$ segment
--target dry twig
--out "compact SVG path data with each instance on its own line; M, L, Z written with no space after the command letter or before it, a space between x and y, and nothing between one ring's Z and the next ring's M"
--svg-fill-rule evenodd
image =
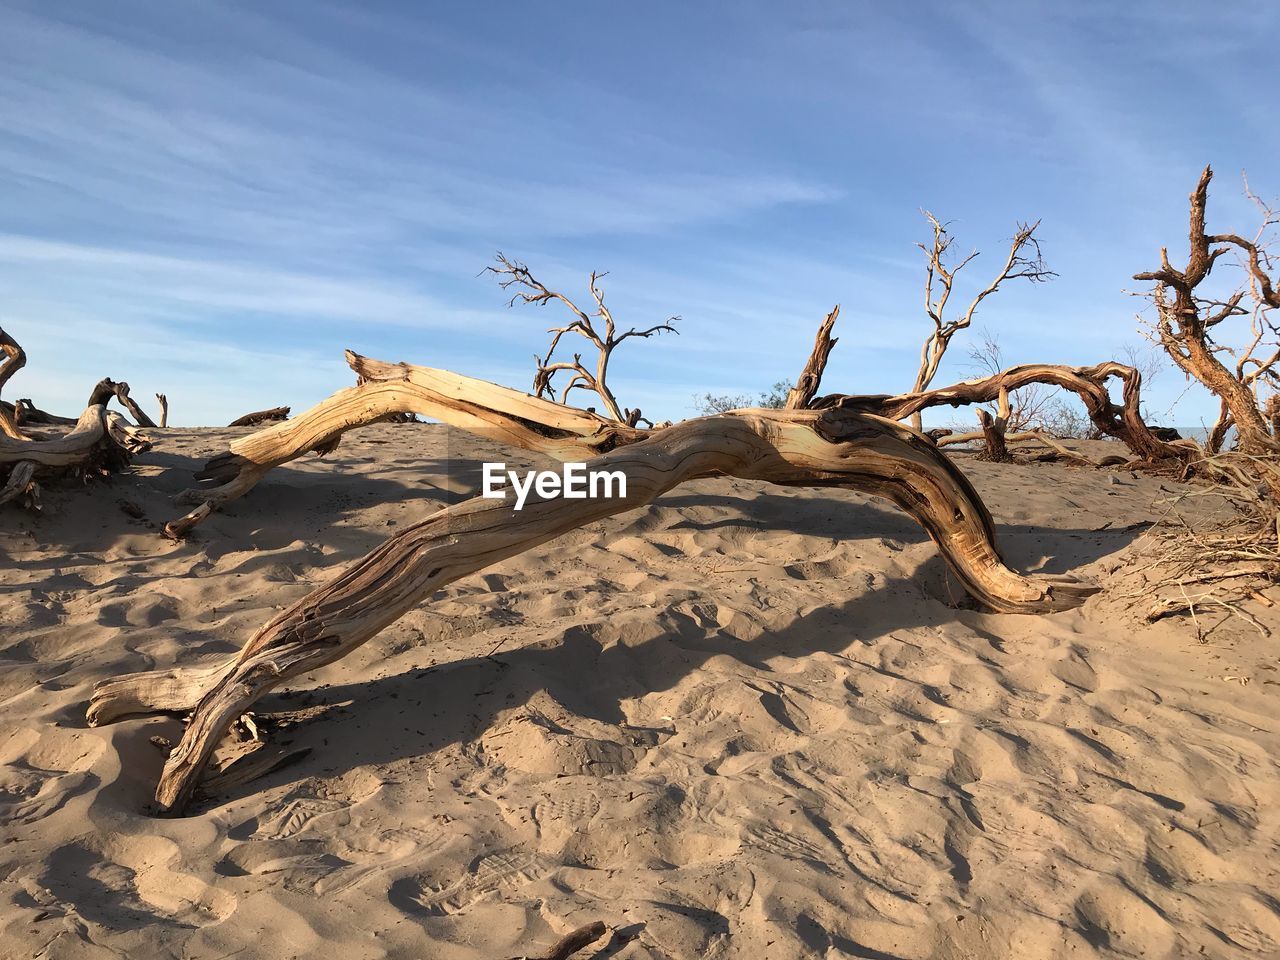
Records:
M667 321L642 330L634 328L619 333L599 282L607 274L592 272L588 287L596 306L591 313L586 312L564 294L551 290L535 278L525 264L508 258L500 252L496 256L497 263L485 270L500 277L499 284L504 290L515 290L507 304L522 303L544 305L555 300L567 308L574 319L564 327L553 327L548 330L553 336L545 356L535 356L536 368L532 389L534 396L548 398L554 402L567 403L570 391L576 388L594 392L600 397L612 419L633 427L645 420L638 409L625 409L620 406L607 381L608 367L613 351L630 337L647 338L665 332L678 333L674 325L680 318L674 315ZM595 370L590 370L583 364L581 354L574 354L572 361L553 361L553 355L564 334L575 334L587 340L597 351ZM557 400L553 379L558 372L566 372L569 377ZM603 321L603 329L598 331L594 323L597 319Z

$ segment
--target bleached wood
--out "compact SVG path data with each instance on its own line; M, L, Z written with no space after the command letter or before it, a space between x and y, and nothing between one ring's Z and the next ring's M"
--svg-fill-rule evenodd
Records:
M137 426L144 428L153 428L157 425L144 410L131 398L129 383L121 381L115 384L115 393L118 400L125 408L133 418Z
M925 409L940 406L961 406L998 400L1002 391L1010 393L1029 384L1042 383L1060 387L1076 394L1082 401L1093 425L1103 434L1123 441L1141 460L1189 463L1201 456L1198 446L1190 441L1164 441L1157 437L1141 416L1141 373L1134 368L1114 361L1088 367L1074 367L1050 364L1030 364L1015 366L988 377L971 380L936 389L891 396L833 394L814 399L810 405L815 408L841 408L862 410L895 420L904 419ZM1123 381L1122 404L1115 404L1108 391L1108 381L1114 377Z
M0 504L4 504L28 492L34 485L34 476L36 465L33 461L26 460L18 463L14 466L0 492Z
M679 484L698 477L727 475L788 485L844 486L891 500L927 529L960 582L988 608L1007 612L1046 612L1075 606L1096 589L1071 577L1024 576L1006 566L997 552L990 515L965 477L929 440L895 422L857 410L747 410L688 421L657 431L636 430L598 416L445 371L378 362L352 355L348 359L365 380L285 424L236 441L233 452L209 470L228 479L224 487L242 483L299 452L332 443L344 430L405 408L563 459L589 457L588 470L620 471L627 477L626 496L611 499L530 499L518 514L507 501L478 497L440 511L397 534L263 626L235 658L195 679L166 677L153 698L148 678L125 678L97 691L89 715L95 723L117 718L125 701L138 710L173 709L181 694L203 688L182 741L170 756L156 793L162 811L180 813L227 726L274 686L346 656L442 586L597 520L640 507Z
M831 351L839 340L830 335L840 312L838 303L821 323L810 355L794 387L789 390L784 406L788 409L804 409L817 393Z

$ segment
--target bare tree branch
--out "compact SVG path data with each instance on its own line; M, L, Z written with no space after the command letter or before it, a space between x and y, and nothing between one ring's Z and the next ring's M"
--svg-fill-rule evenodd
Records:
M839 340L830 335L841 309L838 303L829 313L820 325L811 354L794 386L788 392L784 406L788 409L805 409L817 392L831 351Z
M1032 282L1043 282L1057 275L1045 267L1038 239L1034 236L1040 222L1018 224L1005 261L995 276L970 302L966 309L957 317L948 319L947 311L956 275L979 255L976 249L953 267L947 265L948 254L953 241L946 224L941 222L929 211L922 211L932 226L933 236L931 245L917 244L926 256L925 309L935 328L922 344L918 370L912 392L921 392L928 388L953 337L960 331L969 327L980 304L1007 280L1026 279ZM911 420L916 429L921 428L918 415Z
M606 380L612 352L620 344L631 337L646 338L665 332L678 333L674 325L679 316L642 330L633 328L620 334L599 282L607 274L592 272L587 286L595 304L594 312L588 313L562 293L550 289L534 277L526 265L499 252L496 256L496 264L484 268L499 277L498 283L503 290L513 291L507 306L518 303L544 305L555 300L568 309L574 318L568 325L549 329L553 337L544 356L534 356L536 366L532 389L535 396L556 400L553 378L557 372L566 371L572 374L560 397L562 403L574 387L597 393L613 420L632 425L644 419L638 410L623 410ZM575 334L585 339L597 349L595 371L589 370L582 362L580 354L575 354L572 362L552 361L553 355L565 334ZM603 321L603 332L597 330L594 320Z
M1167 249L1162 249L1160 269L1136 274L1134 278L1155 283L1150 295L1157 312L1155 327L1159 341L1172 360L1190 377L1200 382L1221 400L1221 412L1208 440L1211 454L1219 450L1231 425L1236 428L1239 450L1248 455L1273 457L1280 453L1280 442L1263 411L1268 401L1258 394L1264 382L1274 386L1276 364L1280 361L1280 344L1267 312L1280 305L1280 292L1269 272L1273 265L1266 246L1266 231L1278 222L1276 212L1245 188L1262 210L1262 224L1252 241L1233 233L1209 234L1206 230L1207 193L1214 172L1206 165L1190 197L1188 265L1179 270L1170 264ZM1241 288L1225 297L1205 296L1198 291L1222 256L1233 250L1240 251L1247 280ZM1216 328L1229 318L1251 314L1251 331L1244 346L1237 350L1215 341ZM1225 353L1236 357L1233 371L1220 359ZM1241 306L1247 295L1253 304L1252 312ZM1272 490L1280 500L1280 482Z

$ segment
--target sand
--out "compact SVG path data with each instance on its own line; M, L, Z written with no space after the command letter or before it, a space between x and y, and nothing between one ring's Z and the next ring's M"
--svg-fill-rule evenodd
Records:
M1080 610L1046 617L995 616L964 608L930 541L903 515L862 495L720 480L691 483L644 510L593 525L447 588L352 656L263 701L258 712L273 742L312 752L301 762L197 804L188 818L164 821L144 814L164 756L150 738L181 736L178 719L141 719L89 730L82 717L93 682L125 672L227 656L274 613L402 525L462 496L473 465L448 464L457 441L439 425L383 425L349 435L332 456L286 466L179 545L157 535L193 468L243 430L156 430L163 442L114 484L49 491L43 519L7 507L0 518L0 958L504 958L539 952L572 927L600 918L620 933L580 956L635 958L1031 958L1280 956L1280 644L1236 623L1201 641L1186 621L1143 622L1126 596L1150 546L1138 527L1176 487L1168 481L1052 465L964 465L995 514L1006 554L1022 569L1082 572L1109 585ZM483 443L470 456L528 462Z

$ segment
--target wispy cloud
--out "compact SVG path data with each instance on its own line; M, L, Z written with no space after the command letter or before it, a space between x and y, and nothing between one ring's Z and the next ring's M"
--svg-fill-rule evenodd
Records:
M984 320L1028 358L1099 361L1132 336L1132 304L1121 289L1161 244L1180 234L1186 167L1204 157L1228 171L1274 155L1278 136L1265 113L1233 94L1262 66L1278 17L1256 2L1206 16L1201 4L960 5L931 4L905 12L824 4L673 8L660 18L638 7L584 17L570 4L499 32L490 11L465 7L361 7L323 2L57 3L0 0L0 307L34 349L22 382L70 405L102 374L160 380L178 373L188 394L179 419L229 419L215 369L264 402L301 402L343 382L338 351L348 344L523 384L527 355L544 346L547 311L505 312L490 279L475 276L499 246L571 290L591 268L613 269L609 290L625 317L686 316L680 339L637 346L617 363L648 405L683 409L690 383L754 390L790 373L806 354L816 322L836 300L845 304L843 342L832 359L832 385L877 391L906 383L921 331L918 206L962 219L957 232L993 255L1014 217L1044 215L1048 258L1063 278L1049 288L1011 289L984 308ZM1196 121L1172 131L1163 107L1172 104ZM1220 187L1224 219L1240 212ZM131 350L108 353L124 336Z

